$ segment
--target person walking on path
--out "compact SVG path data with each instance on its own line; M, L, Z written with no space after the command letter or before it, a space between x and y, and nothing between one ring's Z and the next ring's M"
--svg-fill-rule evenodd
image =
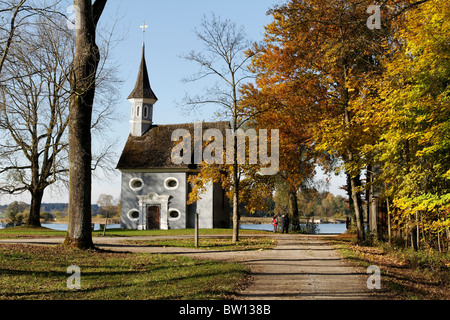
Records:
M289 219L287 215L283 215L281 219L282 234L284 234L284 232L288 233L289 225Z
M278 215L275 215L273 218L272 223L274 227L274 231L272 232L276 233L277 232L278 220Z

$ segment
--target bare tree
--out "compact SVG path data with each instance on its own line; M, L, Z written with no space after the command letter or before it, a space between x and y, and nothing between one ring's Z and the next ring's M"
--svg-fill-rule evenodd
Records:
M3 67L9 53L16 31L20 24L21 20L18 16L20 11L22 10L26 0L21 0L19 1L0 1L0 13L2 14L0 28L1 35L0 36L0 51L1 55L0 60L0 74L1 74ZM10 16L7 18L8 14Z
M8 59L11 49L19 43L28 43L28 32L27 27L33 26L36 20L43 17L47 17L52 15L56 15L63 18L65 16L55 10L63 0L54 0L49 2L44 0L0 0L0 74L2 73L3 67Z
M70 81L71 85L70 110L69 133L69 159L70 167L69 190L69 225L65 241L65 245L82 249L93 248L91 225L91 187L92 183L91 172L92 149L91 134L91 125L96 86L96 77L100 59L100 52L96 42L97 25L108 0L95 0L92 4L92 0L74 0L74 5L79 16L77 17L75 51Z
M45 19L41 17L34 24L33 33L28 33L27 42L23 42L10 49L10 59L4 65L2 79L9 78L1 83L2 103L0 109L0 133L2 137L0 144L0 175L4 178L0 184L0 192L12 194L16 194L28 191L31 195L31 204L28 225L40 226L40 207L45 188L61 179L66 171L67 147L66 129L68 122L68 76L71 64L67 57L71 56L73 45L70 36L61 29L56 29L48 25Z
M103 231L104 236L106 232L106 228L108 224L108 218L111 218L119 213L118 208L119 203L120 205L120 199L114 199L114 197L110 195L105 194L101 194L98 199L97 203L100 207L101 211L105 217L105 223Z
M224 117L231 119L233 129L235 133L234 137L233 176L233 242L237 242L239 238L239 184L240 178L237 154L237 137L236 132L244 122L239 111L239 104L240 100L239 89L243 81L250 77L246 67L251 55L246 55L245 50L250 49L251 43L247 39L243 28L228 20L222 20L213 13L209 18L204 16L199 30L195 30L196 35L203 45L204 53L192 51L182 57L200 66L199 72L191 77L183 80L187 82L198 81L210 77L215 77L217 81L215 85L205 89L204 95L192 97L186 95L184 106L188 108L195 109L203 105L210 104L221 107Z
M17 194L29 192L31 196L31 206L27 225L39 226L40 208L45 189L58 182L68 184L67 174L69 170L68 155L68 137L67 130L69 118L69 104L70 90L69 77L72 66L72 59L75 44L72 31L66 28L66 20L58 13L39 17L27 31L27 42L22 42L10 50L10 59L6 62L2 78L7 78L1 87L2 101L0 108L0 175L0 193ZM91 126L91 130L97 130L100 137L108 128L108 123L115 119L109 115L116 113L112 111L117 93L117 78L105 65L106 55L102 61L102 68L97 82L100 90ZM92 170L109 168L112 144L106 141L103 150L93 156ZM109 45L109 41L101 46L107 53Z

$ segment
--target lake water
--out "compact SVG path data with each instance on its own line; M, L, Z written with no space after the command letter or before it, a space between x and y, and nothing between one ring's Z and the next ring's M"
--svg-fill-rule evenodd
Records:
M68 227L68 224L56 224L48 223L44 223L40 226L50 229L60 231L67 231ZM107 225L107 229L119 228L121 227L120 224L110 224L112 225ZM99 231L100 229L100 224L95 224L94 229L94 231ZM4 228L4 227L1 223L0 225L0 229Z
M345 233L346 229L346 224L344 223L342 224L319 224L319 234L340 234ZM270 224L241 224L240 229L260 230L273 231L273 226ZM54 230L63 231L67 231L68 225L66 224L52 224L46 223L41 226L47 228ZM112 229L121 228L120 224L110 224L112 225L107 225L107 229ZM95 224L94 230L96 231L100 230L100 224ZM0 229L4 227L0 223ZM280 230L280 226L278 229Z
M346 225L345 223L341 223L339 224L320 224L318 225L319 229L319 234L342 234L346 232ZM270 224L244 224L240 226L240 230L241 229L260 230L273 231L273 226ZM281 228L279 225L278 230L279 233L281 229Z
M68 227L68 225L66 224L42 224L42 227L48 228L54 230L63 231L67 231ZM120 228L120 224L110 224L112 225L107 225L107 229L111 229ZM100 229L100 224L95 224L94 229L94 231L99 231Z

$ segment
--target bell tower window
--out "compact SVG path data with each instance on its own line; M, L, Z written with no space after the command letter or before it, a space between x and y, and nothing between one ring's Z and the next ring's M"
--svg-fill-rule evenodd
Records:
M140 110L141 112L140 108L142 107L138 106L137 105L136 111L136 115L139 119L140 115Z
M148 106L144 106L143 113L143 117L146 118L148 117Z

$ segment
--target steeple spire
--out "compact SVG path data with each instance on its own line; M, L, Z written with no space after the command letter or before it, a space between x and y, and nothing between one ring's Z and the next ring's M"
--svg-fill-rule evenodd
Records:
M145 57L145 44L143 43L141 63L136 83L134 88L128 99L150 99L155 100L154 103L158 100L156 96L152 90L150 84L148 73Z
M153 107L158 99L151 88L148 73L145 57L145 44L143 41L142 50L142 56L137 79L135 86L128 98L131 104L130 132L132 136L143 136L152 127L153 119ZM144 22L142 27L144 34L147 27Z

